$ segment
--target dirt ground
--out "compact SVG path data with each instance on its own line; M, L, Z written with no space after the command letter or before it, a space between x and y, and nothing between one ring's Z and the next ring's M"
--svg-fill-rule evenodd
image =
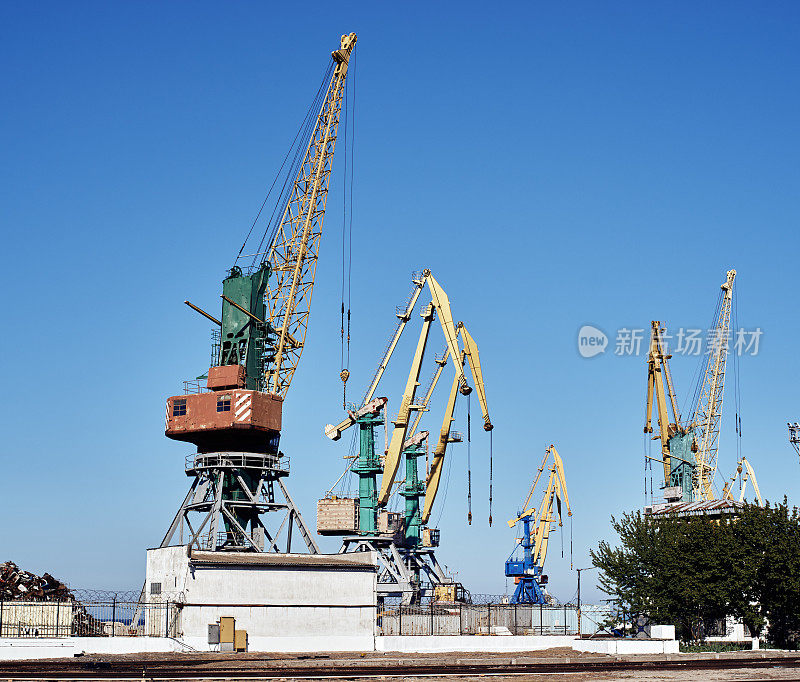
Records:
M576 652L569 648L515 654L470 652L441 654L371 653L270 654L260 653L232 654L205 653L201 654L133 654L117 656L87 655L73 658L30 661L0 661L0 680L37 679L171 680L252 679L290 680L311 679L363 680L382 679L408 682L437 679L458 680L564 680L568 682L610 680L694 681L741 680L800 680L800 654L785 652L744 652L717 654L686 654L651 656L614 656Z

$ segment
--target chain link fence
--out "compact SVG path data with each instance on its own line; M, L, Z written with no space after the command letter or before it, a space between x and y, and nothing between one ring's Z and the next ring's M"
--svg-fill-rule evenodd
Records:
M560 635L594 634L602 629L602 623L613 616L612 609L606 606L586 605L579 608L573 605L486 604L455 604L451 605L431 604L419 606L390 606L378 610L377 620L378 634L383 635Z
M71 599L61 600L28 600L0 601L0 637L17 638L51 638L77 636L86 637L125 636L155 636L178 637L180 630L181 606L179 602L169 600L147 603L139 603L139 592L112 592L81 590L73 590Z
M140 591L123 591L71 590L69 599L0 601L0 637L25 638L152 636L177 638L182 635L181 620L184 599L182 594L165 593L160 595L158 601L142 602ZM388 604L378 607L376 614L376 635L590 635L602 630L602 624L614 618L614 609L609 606L584 605L580 608L570 604L527 605L502 603L488 595L475 595L481 603L412 605Z

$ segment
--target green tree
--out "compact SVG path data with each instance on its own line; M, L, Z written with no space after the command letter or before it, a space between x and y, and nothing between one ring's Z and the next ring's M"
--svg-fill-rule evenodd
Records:
M603 591L617 599L628 612L647 614L654 622L674 624L681 639L700 639L709 622L726 617L734 607L743 612L746 596L739 587L739 571L732 569L734 548L732 529L728 523L714 523L702 517L678 518L645 517L638 512L624 515L620 520L612 519L612 526L620 538L621 546L612 548L605 540L591 554L594 565L601 569L600 586Z
M782 648L797 649L800 644L800 518L797 508L789 509L786 498L774 507L768 503L762 508L750 504L743 510L737 522L732 526L736 539L738 561L749 566L747 573L750 581L743 589L747 602L741 613L737 613L754 632L759 633L766 623L767 640Z
M619 520L612 518L612 527L619 536L619 546L613 547L605 540L591 554L594 565L600 569L600 587L630 613L647 614L654 622L674 624L680 637L685 640L699 640L710 623L728 616L740 618L755 635L765 632L769 641L782 648L800 648L800 514L796 508L790 510L785 497L782 504L761 506L747 505L735 516L724 517L719 521L706 518L645 517L639 512L626 514Z

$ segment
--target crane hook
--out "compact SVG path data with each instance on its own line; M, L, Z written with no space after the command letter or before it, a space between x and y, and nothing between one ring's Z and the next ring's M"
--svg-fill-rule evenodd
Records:
M340 373L340 377L343 383L343 408L346 409L346 383L349 378L350 374L349 370L343 369Z

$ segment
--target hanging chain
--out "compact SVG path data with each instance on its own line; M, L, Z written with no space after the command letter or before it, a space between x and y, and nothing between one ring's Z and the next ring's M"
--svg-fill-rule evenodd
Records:
M492 431L489 431L490 441L489 464L489 515L488 519L489 527L493 526L492 525L492 501L493 472L493 459L492 436Z
M471 487L471 421L470 396L468 393L467 398L467 450L468 472L468 490L467 494L468 510L468 524L471 525L472 521L472 515L471 504L472 500Z

